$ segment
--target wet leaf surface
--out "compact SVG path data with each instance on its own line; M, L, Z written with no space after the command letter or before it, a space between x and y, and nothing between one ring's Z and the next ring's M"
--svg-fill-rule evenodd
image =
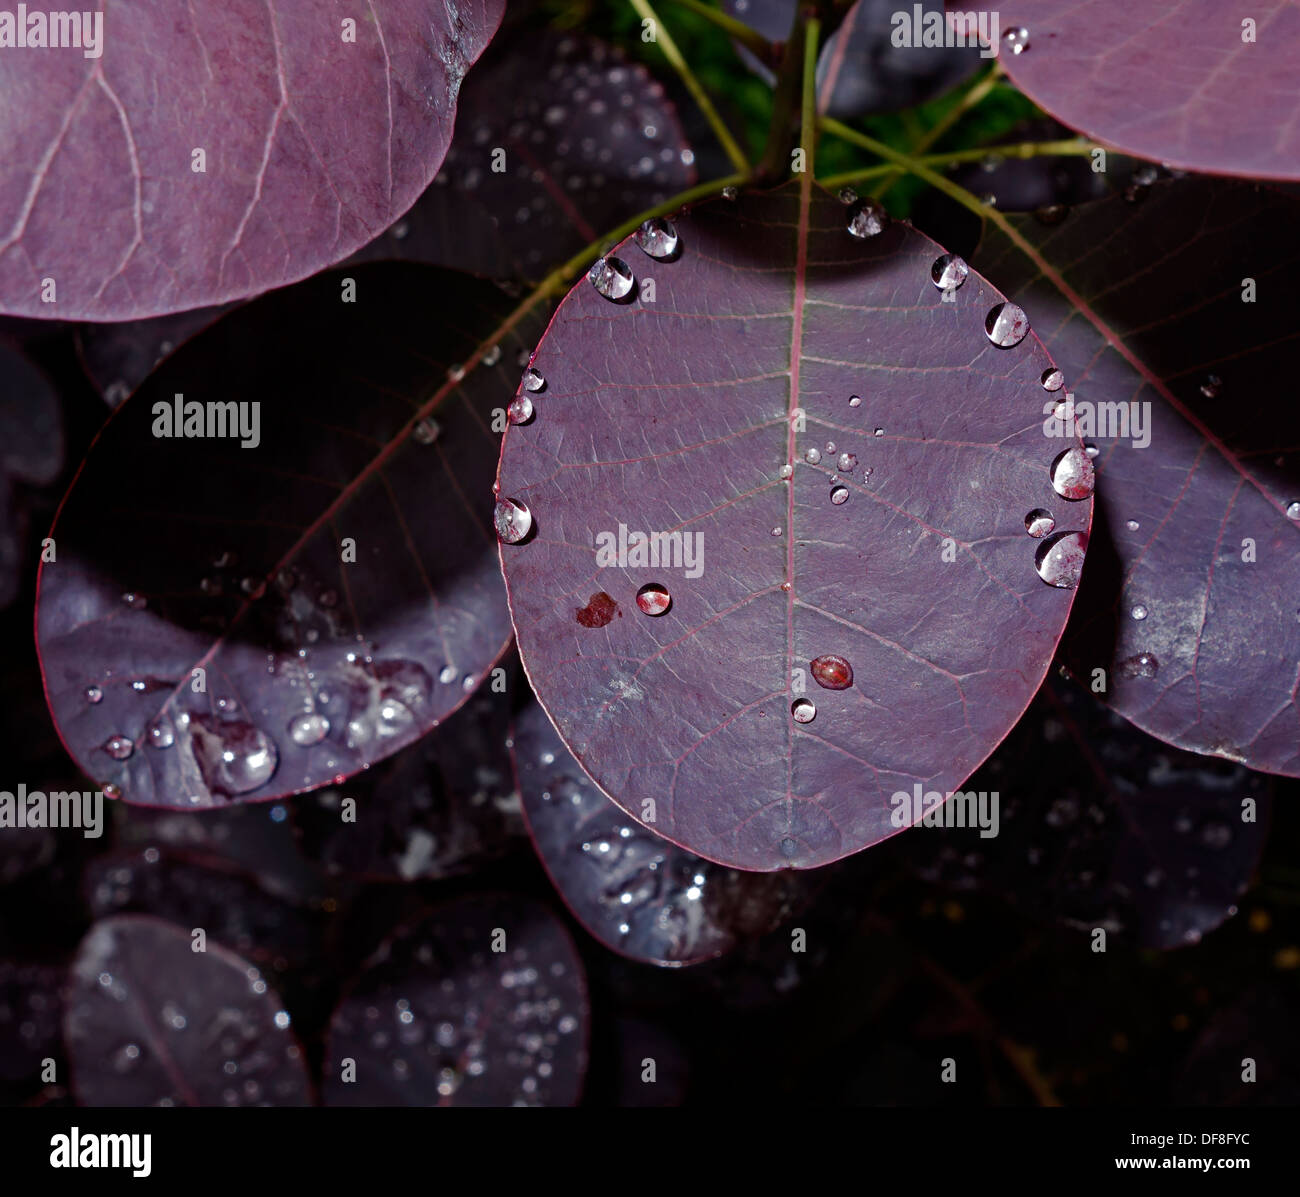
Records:
M539 904L523 898L481 894L444 905L385 944L335 1012L330 1031L323 1086L325 1104L442 1106L573 1105L580 1096L587 1057L587 1000L582 965L563 926ZM355 1080L341 1079L344 1060L355 1061Z
M1043 437L1041 413L1046 352L1008 307L993 312L1001 297L975 273L945 293L931 279L941 248L903 225L871 235L874 217L813 188L805 205L795 182L775 191L704 203L675 222L680 245L671 260L654 260L631 239L614 251L641 279L620 304L581 281L562 304L534 358L547 387L534 396L536 419L506 431L499 492L529 508L530 537L500 546L519 645L533 687L579 762L628 814L695 854L727 865L758 870L822 865L894 834L889 796L921 779L929 789L954 790L1015 723L1042 678L1068 612L1079 546L1066 535L1087 532L1091 504L1054 491L1054 463L1076 441ZM846 690L825 689L810 677L811 662L829 652L849 662L855 679ZM608 592L626 615L590 628L579 614L593 592ZM1027 536L1024 515L1041 506L1053 514L1056 540ZM667 608L647 615L638 592L652 584L666 591Z
M124 320L225 302L298 280L347 256L405 212L435 174L451 139L460 82L502 20L503 0L446 5L426 0L381 0L363 14L334 3L314 8L239 0L218 6L176 6L164 0L132 0L101 25L100 57L70 50L6 54L0 62L0 92L27 100L7 105L0 117L0 144L6 145L7 169L0 183L0 308L9 313L63 319Z
M1289 280L1300 257L1300 209L1290 196L1238 183L1189 179L1157 183L1130 200L1119 196L1079 207L1051 228L1026 215L1009 217L1022 247L990 224L975 263L1028 310L1064 375L1083 437L1095 446L1100 505L1087 569L1064 645L1068 665L1087 683L1098 668L1108 671L1107 701L1140 727L1175 746L1226 757L1265 771L1300 775L1300 712L1295 684L1300 653L1300 454L1300 409L1278 397L1290 374L1297 336ZM1257 300L1243 303L1249 278L1255 281Z
M476 348L509 309L496 287L426 267L390 264L355 271L356 305L340 301L345 276L329 275L240 308L179 351L108 421L74 483L52 531L59 553L39 577L38 639L49 703L64 743L85 771L132 802L192 809L276 798L345 777L409 744L466 701L465 675L481 679L507 646L509 626L491 535L489 496L497 439L491 425L516 384L526 329L517 327L475 361ZM181 395L202 412L237 395L259 419L254 437L161 437L153 435Z

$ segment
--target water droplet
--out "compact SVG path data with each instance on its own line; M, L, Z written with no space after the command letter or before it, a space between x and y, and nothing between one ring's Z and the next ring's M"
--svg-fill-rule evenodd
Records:
M288 734L295 744L305 747L316 744L323 740L330 730L329 720L323 715L313 712L307 712L294 717L288 725Z
M1047 536L1055 529L1055 521L1049 512L1041 508L1030 511L1025 518L1025 529L1031 537L1040 538Z
M738 189L734 186L727 186L722 189L721 194L724 199L731 201L735 201L738 196Z
M446 370L446 375L449 380L458 383L464 379L466 371L464 366L460 364L453 364Z
M127 737L116 733L104 743L103 748L113 759L120 761L128 759L133 753L134 746L132 741Z
M667 612L671 605L671 598L667 589L660 583L649 583L638 589L636 596L636 602L639 609L648 616L660 616Z
M873 434L876 437L883 437L884 433L884 429L882 427L878 427L874 429Z
M497 501L494 510L494 523L499 539L508 544L518 544L526 538L532 529L533 521L531 512L527 505L517 499L508 498Z
M96 704L102 701L103 695L102 689L98 686L92 684L86 688L85 693L86 701L92 704Z
M524 390L533 393L541 392L546 387L546 382L542 374L531 367L524 372L522 383Z
M532 420L535 413L533 402L527 395L522 394L515 397L508 406L507 415L509 423L516 425L525 424Z
M1121 677L1130 679L1137 678L1153 678L1157 676L1159 665L1157 658L1151 653L1140 653L1122 660L1118 664L1118 670Z
M1055 534L1041 543L1035 555L1035 566L1043 581L1056 588L1071 589L1076 587L1083 567L1088 537L1084 532L1072 531Z
M247 793L260 787L270 780L278 764L278 751L273 741L257 727L244 721L219 721L210 717L192 716L190 725L194 738L194 754L208 789L217 794L229 796Z
M1201 394L1208 398L1216 398L1219 394L1221 389L1222 381L1217 375L1209 374L1201 385L1200 390Z
M1130 531L1136 531L1139 529L1140 525L1138 521L1133 519L1126 520L1126 528Z
M826 452L831 453L835 453L836 446L834 441L828 441L826 445Z
M1069 500L1076 501L1088 498L1093 492L1095 477L1092 461L1084 448L1076 446L1061 452L1053 462L1050 469L1051 484L1056 493Z
M845 452L841 453L837 461L837 468L844 473L850 473L855 469L858 463L858 458L853 454Z
M436 442L441 429L436 420L427 417L418 421L412 430L412 436L418 443L427 445Z
M955 291L965 282L969 274L969 266L959 255L945 254L935 260L931 268L931 279L934 286L942 291Z
M1139 603L1132 607L1130 613L1132 618L1137 621L1141 621L1147 618L1149 613L1148 608L1144 605Z
M104 784L103 791L106 798L110 800L120 799L122 791L118 786L112 783Z
M1023 27L1014 27L1004 32L1003 39L1007 47L1013 55L1018 55L1030 49L1029 32Z
M881 204L869 199L858 202L852 210L847 227L850 234L861 239L866 239L880 234L889 223L888 214Z
M1064 378L1063 374L1059 369L1053 368L1049 368L1043 372L1041 379L1041 383L1044 389L1049 392L1055 392L1061 389L1064 383Z
M788 859L793 858L797 850L797 843L793 838L787 836L782 839L780 843L780 850L782 855Z
M638 245L649 257L659 260L669 259L676 252L679 242L676 230L672 223L662 218L652 218L644 222L636 232L635 239Z
M175 741L175 733L170 720L165 715L159 717L151 723L148 729L148 736L151 747L161 750L171 747Z
M810 664L810 670L815 681L824 688L831 690L845 690L853 684L853 671L849 662L843 657L832 654L824 654L812 660Z
M856 408L860 406L861 402L860 396L855 394L855 395L850 396L848 403L851 408Z
M833 505L842 505L848 501L849 495L848 489L842 486L835 486L830 493L830 500Z
M1069 208L1063 203L1049 203L1036 208L1034 212L1035 217L1042 225L1050 227L1061 224L1069 214Z
M805 724L810 722L816 717L816 706L806 698L801 698L794 701L791 706L792 717L798 723Z
M632 271L622 259L615 257L601 257L590 269L587 277L597 292L608 300L618 302L628 297L632 290L635 281Z
M1300 500L1290 502L1285 513L1287 517L1292 520L1300 520Z
M821 461L821 451L815 447L811 447L805 451L805 459L808 463L816 465Z
M791 477L793 473L793 466L787 463L780 468L779 474L782 479L787 479Z
M846 205L850 205L856 203L859 197L857 192L851 187L845 186L840 189L837 194L840 202Z
M782 526L778 525L771 528L771 536L778 537L782 535L783 530Z
M1016 305L1008 302L1002 302L990 309L985 319L986 334L991 342L1000 348L1011 348L1022 342L1030 329L1029 319L1024 311Z
M127 592L122 595L122 600L125 604L133 609L142 609L147 606L147 601L144 596L131 592Z

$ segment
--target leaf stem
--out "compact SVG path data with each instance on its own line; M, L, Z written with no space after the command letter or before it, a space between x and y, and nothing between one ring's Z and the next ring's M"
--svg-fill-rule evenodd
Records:
M736 142L666 28L658 17L648 0L630 0L632 6L642 18L653 22L654 39L683 82L711 127L722 148L736 170L748 174L751 168L746 156Z
M820 39L820 19L811 15L805 26L801 107L800 144L803 159L802 168L810 178L813 174L815 149L818 128L816 106L816 71Z
M673 2L696 13L725 32L734 40L746 46L766 65L772 66L778 58L779 50L776 46L756 30L720 9L699 0L673 0Z

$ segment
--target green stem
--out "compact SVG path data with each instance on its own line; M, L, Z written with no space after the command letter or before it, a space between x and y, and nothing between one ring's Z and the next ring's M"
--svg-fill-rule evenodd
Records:
M820 20L814 16L809 18L805 26L802 90L800 117L800 145L803 152L803 168L809 178L813 177L815 148L817 135L816 88L816 69L820 38Z
M711 102L707 94L682 55L667 29L660 20L648 0L629 0L633 7L642 18L653 22L656 42L691 94L701 112L709 123L722 148L736 170L748 174L751 168L749 162Z
M775 62L779 53L777 48L756 30L717 8L698 0L673 0L673 2L696 13L725 32L734 40L744 45L769 66Z
M1094 147L1092 143L1077 138L1059 141L1029 142L991 146L922 156L900 155L910 164L905 166L888 163L841 173L823 178L820 182L829 189L911 170L913 166L929 167L981 160L992 154L1008 159L1026 159L1043 156L1087 156ZM821 122L823 130L870 149L860 138L870 139L842 126L837 128L838 123L824 118ZM872 152L884 157L884 153L873 148Z

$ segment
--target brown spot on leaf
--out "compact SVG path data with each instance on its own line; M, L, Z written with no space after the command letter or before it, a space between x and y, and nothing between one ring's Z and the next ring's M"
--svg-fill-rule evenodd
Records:
M575 611L576 620L582 627L593 628L604 627L610 623L616 614L622 616L617 603L607 592L601 591L591 596L586 606Z

